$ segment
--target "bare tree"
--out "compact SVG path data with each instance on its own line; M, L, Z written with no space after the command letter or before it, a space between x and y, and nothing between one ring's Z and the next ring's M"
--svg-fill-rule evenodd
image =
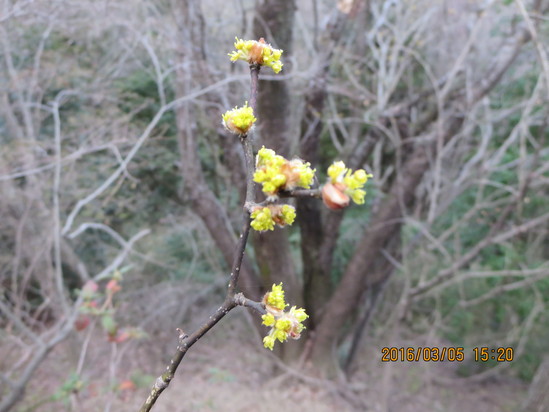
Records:
M64 25L66 21L77 21L81 12L89 10L89 4L80 3L66 9L61 2L5 2L0 29L2 53L0 105L2 136L1 168L2 252L0 307L2 315L3 337L6 361L17 360L2 367L3 392L0 411L10 410L22 397L27 384L51 351L74 331L85 297L73 293L88 283L96 283L109 278L123 266L137 241L149 233L149 229L143 229L126 238L107 224L82 217L82 212L124 178L133 179L126 168L151 133L152 125L137 140L128 137L138 130L131 130L130 121L142 108L134 108L132 113L124 114L107 98L111 71L126 59L111 60L112 66L96 73L90 62L84 61L76 74L70 70L77 66L79 56L70 49L84 39ZM74 239L89 230L101 232L117 243L103 267L92 268L77 253ZM93 156L104 156L108 160L105 168L100 168L98 175L106 174L89 187L86 172L82 173L78 168ZM80 116L78 125L70 114L72 104L86 111L102 113L102 119ZM109 27L96 25L96 37L108 33ZM55 50L55 42L68 42L69 49ZM71 88L69 82L83 80L83 84ZM121 155L121 148L129 147L127 153ZM56 65L56 57L61 58L62 64Z
M328 134L337 154L352 166L359 167L370 160L383 194L342 273L341 281L332 285L333 260L344 212L326 213L310 200L300 199L298 205L302 241L303 287L301 295L311 313L312 364L326 371L335 371L335 349L345 335L367 290L384 283L399 255L399 240L403 225L427 219L420 227L427 239L436 239L430 228L456 198L470 187L486 185L476 173L480 170L488 179L499 166L503 154L518 137L519 128L515 128L503 148L487 153L491 133L488 129L477 154L462 166L459 160L466 157L474 144L479 123L474 117L482 114L490 95L501 83L509 69L516 65L532 35L531 21L516 26L502 38L489 38L487 27L498 22L502 15L494 4L472 9L456 3L441 9L429 7L414 9L397 2L352 2L338 9L311 38L305 40L309 54L305 59L310 79L303 89L304 100L294 106L280 104L280 100L290 100L285 82L272 81L264 89L271 99L259 111L278 127L259 131L266 144L285 152L292 145L287 139L295 128L287 123L292 119L301 127L300 156L320 165L328 160L320 151L322 135ZM524 178L513 196L500 200L505 207L484 238L462 256L448 257L451 263L436 276L411 288L403 310L437 285L471 263L489 245L511 238L546 221L544 214L509 231L506 224L529 189L531 180ZM271 278L278 264L278 278L295 287L296 272L285 235L276 233L258 237L254 243L262 278ZM275 5L267 1L258 3L254 31L257 36L265 36L283 49L293 50L290 24L296 9L293 2L279 2ZM541 97L545 75L542 70L538 84L524 108L524 124L538 124L541 117L531 118L532 103ZM429 55L423 44L443 38L451 45L445 53ZM457 19L448 35L431 23L436 19L450 19L450 11ZM346 118L333 113L334 102L349 101ZM303 107L301 118L280 107ZM290 57L294 73L298 73L300 59ZM330 78L337 68L342 72L344 80ZM407 75L423 78L420 83L407 81ZM486 119L496 125L499 118L490 113ZM535 3L536 10L543 12L542 4ZM274 247L276 254L261 252ZM488 51L499 46L497 56ZM462 46L455 42L455 37L463 40ZM544 53L538 53L543 66ZM205 43L194 39L191 44Z

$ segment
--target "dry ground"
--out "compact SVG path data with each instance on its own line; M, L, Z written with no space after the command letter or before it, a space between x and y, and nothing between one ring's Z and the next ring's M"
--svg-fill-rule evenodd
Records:
M155 408L154 412L193 411L236 411L240 412L319 411L423 412L428 411L463 412L482 412L517 411L526 393L526 385L510 378L499 377L480 383L459 377L457 364L405 363L384 363L380 362L382 342L370 343L360 357L358 371L351 382L339 386L311 377L303 377L287 372L275 375L276 362L267 350L261 347L245 314L241 312L232 314L188 353L170 387L161 397ZM25 400L15 409L19 412L77 411L82 412L109 411L137 411L156 375L162 372L176 344L176 333L170 336L156 333L142 342L126 342L115 346L106 342L99 329L91 340L82 370L82 375L86 383L82 390L59 401L47 400L75 369L81 354L83 335L72 338L54 351L29 385ZM121 390L120 383L131 380L136 384Z

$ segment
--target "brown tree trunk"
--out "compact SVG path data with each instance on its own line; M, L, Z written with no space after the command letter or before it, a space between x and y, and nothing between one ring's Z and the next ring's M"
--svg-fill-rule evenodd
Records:
M338 235L339 228L343 218L344 211L326 213L323 220L322 212L326 209L317 199L299 198L297 202L297 215L302 237L301 250L303 265L303 294L306 307L309 314L308 327L314 330L322 315L324 309L333 289L331 274L332 270L332 262ZM328 93L327 88L330 68L334 50L340 42L343 32L347 28L350 15L342 13L337 13L327 22L314 43L317 47L317 70L311 77L305 99L305 106L301 123L300 156L314 165L319 165L322 160L320 153L320 139L324 124L322 119L325 103ZM351 17L357 17L357 13L361 9L365 10L363 1L357 0L353 4Z
M356 248L353 256L347 267L343 277L334 294L328 303L316 332L310 359L317 369L327 376L336 376L339 372L339 366L335 356L335 349L341 335L349 320L353 318L355 310L365 289L374 285L381 280L372 278L369 268L375 267L379 259L385 259L380 252L389 245L393 236L399 236L405 210L414 204L416 190L424 174L430 168L430 159L434 158L436 146L435 142L424 146L418 145L408 154L404 158L402 167L384 202L373 216L369 225ZM490 72L485 81L478 85L476 94L466 106L470 106L482 98L498 84L504 73L518 56L518 51L529 39L528 32L519 29L515 37L514 46L497 67ZM444 116L446 123L442 138L445 144L456 135L462 124L463 118L460 114L452 118L451 112L458 112L456 104L449 104L444 114L433 112L433 116L428 113L418 130L428 131L437 116ZM462 100L463 96L457 93L453 100Z
M302 198L297 200L297 220L299 224L302 238L301 247L303 266L303 294L305 305L310 316L309 323L309 328L314 329L316 321L320 316L324 303L329 296L332 287L329 267L324 266L321 257L321 247L325 235L321 213L321 205L317 199L310 199ZM319 163L319 143L323 125L321 117L326 96L326 80L328 73L329 58L326 58L326 64L319 68L319 74L312 79L309 91L305 98L305 110L302 122L302 134L300 142L300 152L302 157L314 165Z
M290 155L290 140L288 134L291 112L291 98L287 80L260 80L257 106L260 140L255 142L260 145L264 144L284 157ZM264 0L259 2L256 7L253 29L254 36L257 40L263 37L267 43L271 43L273 47L283 49L283 56L284 66L281 74L291 73L291 67L289 63L292 52L294 17L296 6L294 0ZM263 73L271 69L264 68Z
M322 206L317 199L303 199L297 201L298 222L300 226L302 240L301 249L303 264L303 273L304 285L303 294L307 310L310 316L309 323L309 328L314 330L315 325L321 314L325 303L328 298L332 288L331 279L331 267L323 266L321 247L326 234L324 228L321 214ZM327 94L327 81L332 54L331 50L332 46L326 38L322 38L322 45L325 49L320 58L317 71L310 81L309 88L305 98L305 107L301 124L302 134L300 138L300 153L303 158L315 165L320 164L320 138L323 128L322 116ZM335 238L335 234L330 234Z
M287 80L265 80L260 78L257 104L258 132L259 136L254 135L254 144L257 150L263 145L286 157L290 156L290 143L289 128L291 121L291 97ZM253 244L261 276L266 288L270 288L273 283L283 282L287 300L292 305L303 306L300 282L297 273L288 238L288 230L275 229L273 232L255 233L253 237ZM295 0L264 0L257 3L253 27L254 36L256 40L263 38L275 48L282 49L284 66L281 74L291 73L290 57L292 52L294 18L296 7ZM300 355L304 341L301 340L288 345L282 345L276 349L279 356L286 362L294 362ZM270 69L263 68L262 73L269 74Z
M255 145L257 149L263 145L274 150L279 154L286 157L290 156L290 141L288 133L291 114L291 98L288 85L286 80L266 80L260 79L257 106L257 113L259 138L255 137ZM302 299L295 266L290 250L290 245L288 239L288 231L277 230L254 235L253 240L261 276L267 288L273 283L284 282L288 301L293 305L302 305ZM289 73L291 68L288 62L291 55L294 18L296 6L293 0L264 0L257 3L253 29L255 39L264 38L267 43L271 43L273 47L283 49L283 55L284 65L282 73ZM261 73L267 73L271 69L263 68Z
M353 315L363 293L369 282L368 268L373 267L377 259L385 259L381 254L381 250L386 247L394 236L398 236L402 224L403 208L410 205L413 200L415 190L428 166L428 148L420 146L416 148L403 168L401 176L394 184L385 201L374 215L368 228L357 246L356 251L346 270L341 282L329 302L316 333L311 360L316 367L328 375L334 376L339 369L334 353L338 338L347 322Z

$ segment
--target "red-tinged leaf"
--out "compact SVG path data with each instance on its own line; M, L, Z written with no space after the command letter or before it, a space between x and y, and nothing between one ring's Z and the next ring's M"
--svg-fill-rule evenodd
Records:
M111 279L107 284L105 289L113 294L114 294L120 291L121 289L121 287L116 279Z
M119 384L118 389L120 391L132 391L136 389L136 387L135 383L131 380L124 380Z
M126 331L122 331L124 332L118 332L118 334L114 337L112 341L117 343L121 343L131 338L132 337L130 333Z
M87 316L79 316L75 322L74 326L77 331L82 331L86 329L89 325L91 321L89 317Z

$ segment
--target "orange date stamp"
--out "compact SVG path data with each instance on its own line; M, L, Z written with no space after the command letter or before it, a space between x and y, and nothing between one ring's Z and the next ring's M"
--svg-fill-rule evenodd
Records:
M382 347L382 351L381 362L441 362L445 361L452 362L463 362L465 359L465 351L464 347ZM472 349L473 360L476 362L486 362L490 361L501 362L511 362L514 358L514 349L511 347L499 347L495 348L485 347L476 347Z
M462 362L465 356L463 347L387 347L383 347L381 361L384 362L417 362L421 361L428 362L440 362L444 361L457 362Z

